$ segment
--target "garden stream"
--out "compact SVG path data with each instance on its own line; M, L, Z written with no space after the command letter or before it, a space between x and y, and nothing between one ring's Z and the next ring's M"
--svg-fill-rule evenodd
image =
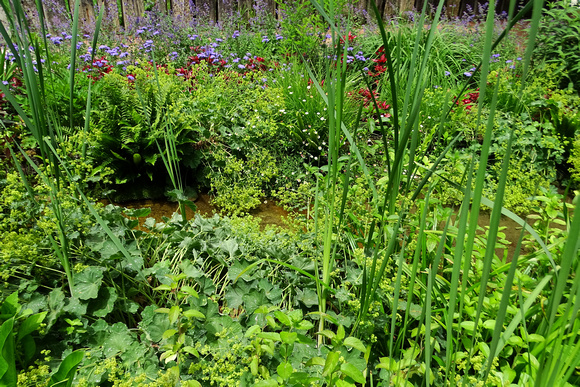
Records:
M250 215L260 218L260 223L262 228L271 225L286 227L285 219L290 213L277 204L275 200L267 199L262 201L258 208L250 212ZM174 212L178 210L178 204L162 199L145 199L126 202L121 205L130 209L146 208L150 208L151 212L148 216L155 218L159 223L163 217L171 217ZM500 229L505 235L505 239L511 243L508 246L508 261L510 261L514 253L516 245L521 233L521 228L518 223L507 217L502 215L500 222ZM195 202L198 213L204 216L212 216L219 212L215 206L211 204L211 196L207 194L201 194ZM481 211L478 220L478 225L484 228L489 226L491 213L488 211ZM187 212L188 218L192 217L195 213L188 207ZM564 227L553 223L552 227L564 228ZM528 219L528 223L533 224L534 219ZM501 249L497 249L496 254L501 254ZM144 222L145 218L141 218L140 223Z

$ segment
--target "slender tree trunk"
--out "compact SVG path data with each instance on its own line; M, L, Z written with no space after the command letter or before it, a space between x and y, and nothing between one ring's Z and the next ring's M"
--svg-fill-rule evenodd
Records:
M143 0L122 0L122 6L123 20L125 29L130 28L133 26L137 18L141 17L144 13L144 9L145 9Z

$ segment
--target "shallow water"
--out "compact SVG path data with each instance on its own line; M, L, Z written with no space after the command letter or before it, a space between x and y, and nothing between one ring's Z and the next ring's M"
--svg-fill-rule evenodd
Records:
M271 225L283 227L287 226L285 220L288 216L289 212L279 206L275 200L267 199L262 201L258 208L250 212L250 215L261 218L261 228ZM142 208L150 208L152 213L147 217L154 217L156 221L161 222L163 217L171 217L175 211L178 211L178 204L174 202L170 202L164 199L147 199L143 200L125 202L121 204L124 207L133 209ZM500 232L505 234L505 239L511 243L507 247L507 262L511 261L518 241L521 233L521 226L510 218L502 215L500 222ZM200 214L205 217L210 217L219 212L217 208L211 204L211 196L207 194L201 194L195 202L198 211L194 212L189 208L187 208L187 215L189 219L196 213ZM485 211L481 211L479 215L478 226L485 228L490 224L490 212ZM503 252L501 248L497 248L495 253L503 259ZM535 219L528 219L528 223L532 225ZM554 224L553 227L563 228L563 226ZM146 218L141 218L140 223L144 222Z
M178 203L174 202L170 202L164 199L143 199L145 200L130 201L119 204L124 207L133 209L142 208L150 208L152 213L147 217L154 217L156 221L161 222L163 217L171 217L175 211L178 211ZM264 227L268 225L275 225L284 227L286 225L285 220L289 213L281 207L276 204L276 201L269 199L265 199L256 209L251 211L250 215L261 218L260 224ZM211 196L207 194L201 194L195 202L197 209L196 213L189 208L185 208L188 219L192 217L197 213L205 217L210 217L219 212L217 208L211 204Z

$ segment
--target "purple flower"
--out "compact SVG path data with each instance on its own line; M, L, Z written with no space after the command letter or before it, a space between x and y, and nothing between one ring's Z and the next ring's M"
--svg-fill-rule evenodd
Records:
M270 42L269 41L269 40L267 36L263 36L262 41L264 43Z
M281 40L285 38L281 35L277 33L276 34L276 40Z
M472 75L472 73L470 72L464 72L463 74L467 77L471 77Z
M220 38L216 38L215 41L218 43L220 43L224 40Z
M108 46L104 45L100 45L99 48L101 50L110 50L110 48Z
M448 76L452 74L448 71L445 71L445 76Z
M238 68L243 69L245 69L245 66L241 64L240 65L239 63Z
M233 40L234 39L240 36L240 34L238 30L235 30L232 36Z
M505 63L508 64L514 62L511 60L506 60Z
M515 69L515 65L510 65L509 68L511 69Z
M129 75L127 76L128 80L132 81L136 79L135 78L133 75Z
M499 52L498 54L493 54L492 57L495 58L499 58L500 56Z
M5 85L8 85L10 83L7 81L3 81L1 82Z

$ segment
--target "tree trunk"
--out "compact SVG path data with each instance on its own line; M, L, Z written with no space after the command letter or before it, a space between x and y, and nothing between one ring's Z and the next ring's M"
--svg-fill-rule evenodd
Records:
M144 0L122 0L122 6L123 20L125 29L129 29L135 25L136 19L142 16L144 12Z
M116 0L98 0L98 9L104 7L104 12L102 24L102 28L107 29L112 29L113 31L117 31L120 25L119 18L119 12L117 2Z

